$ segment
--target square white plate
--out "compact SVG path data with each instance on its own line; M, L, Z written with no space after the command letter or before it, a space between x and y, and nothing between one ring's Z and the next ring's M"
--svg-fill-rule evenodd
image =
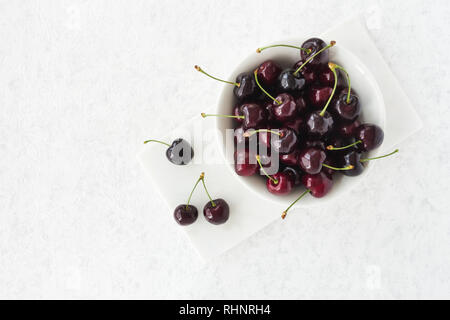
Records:
M186 202L190 190L202 171L206 172L206 183L213 198L225 198L230 206L230 219L226 224L218 226L210 224L202 217L203 206L208 200L200 185L193 197L192 204L196 205L199 211L199 217L196 223L187 227L180 227L186 234L201 257L207 260L222 253L231 248L280 217L281 213L285 208L262 200L257 194L249 192L230 172L219 159L215 165L212 160L221 158L214 134L215 120L207 121L197 117L178 128L164 140L169 142L178 137L186 138L193 144L195 152L193 162L186 166L175 166L166 160L164 146L157 144L145 145L139 153L138 158L150 177L155 187L168 205L167 215L172 215L174 207ZM358 17L324 33L323 38L334 39L353 53L365 64L377 81L384 98L386 109L386 136L381 150L391 150L393 146L399 143L420 129L422 124L411 104L369 36L363 20ZM208 141L204 142L204 132L212 133L206 135Z

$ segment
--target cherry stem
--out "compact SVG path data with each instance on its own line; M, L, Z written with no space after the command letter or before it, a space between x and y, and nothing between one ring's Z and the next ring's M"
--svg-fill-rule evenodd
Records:
M217 114L209 114L201 113L201 116L204 118L212 116L219 117L234 118L243 119L246 117L244 116L227 115Z
M269 97L273 100L279 105L282 103L276 99L271 95L263 88L262 87L259 82L258 80L257 71L258 71L257 68L254 72L254 75L256 83L261 90Z
M249 137L259 132L268 132L274 134L276 134L281 137L283 136L283 133L281 132L276 131L268 129L260 129L256 130L253 130L244 132L243 135L245 137Z
M221 79L215 77L207 73L197 65L195 65L194 68L198 71L215 80L229 84L236 85L234 86L240 87L240 83L228 81Z
M264 50L269 48L278 47L287 47L301 50L307 53L308 54L310 54L312 50L310 49L300 47L291 45L282 44L278 44L276 45L272 45L264 47L259 48L255 51L258 53L260 53Z
M166 146L170 147L171 146L167 143L162 141L156 140L148 140L143 142L145 143L143 144L146 144L150 142L155 142L166 145Z
M216 205L212 199L206 187L204 179L204 173L203 173L200 178L201 178L202 183L205 190L209 199L210 199L210 201L213 207L217 206Z
M342 66L336 65L335 64L335 68L343 71L346 75L348 86L347 101L346 101L348 105L350 102L351 86L351 82L350 77L348 73Z
M202 179L203 181L204 176L204 172L202 172L200 176L194 186L193 189L192 189L190 194L186 205L186 209L188 208L190 201L194 191L196 188L198 184Z
M336 42L335 41L331 41L330 44L320 50L313 55L304 62L293 74L295 75L307 64L316 56L322 52L328 49L336 44Z
M400 150L398 149L397 149L392 152L388 154L381 156L370 158L360 159L360 162L365 162L378 159L384 158L392 155L398 152Z
M286 219L285 218L289 209L294 205L303 197L311 191L312 190L308 189L306 190L291 204L282 214L282 219Z
M327 146L327 150L343 150L354 146L360 143L363 143L361 142L363 141L359 140L355 142L346 146L342 147L335 147L331 145Z
M335 70L336 66L334 63L330 62L329 61L328 65L331 71L333 72L335 80L332 92L326 104L321 112L320 111L320 116L322 116L323 117L334 95L337 87L337 74Z
M261 169L265 176L267 176L275 185L278 184L278 180L275 179L269 175L267 173L262 165L260 160L260 156L258 155L256 155L256 159Z
M354 166L353 165L349 165L345 167L341 168L334 167L326 164L323 164L321 165L330 169L338 171L342 171L354 169Z

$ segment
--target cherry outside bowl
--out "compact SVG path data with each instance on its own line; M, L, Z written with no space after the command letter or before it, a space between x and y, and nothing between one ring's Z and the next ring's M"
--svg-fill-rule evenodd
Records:
M339 45L339 39L324 39L325 41L336 40L337 44L330 49L330 60L344 67L350 74L352 85L360 98L362 122L368 122L376 124L385 131L385 107L382 94L375 79L365 65L354 55L350 51ZM267 191L264 181L258 176L244 177L239 176L234 172L233 154L234 150L226 150L226 129L234 128L234 119L217 117L216 122L218 143L230 173L236 177L236 183L241 183L247 187L250 192L255 192L260 196L262 201L271 201L277 203L282 207L286 207L295 200L303 189L295 189L291 194L284 196L276 196ZM283 68L290 67L301 58L298 50L288 48L278 47L267 49L260 53L254 52L242 61L228 77L228 81L233 81L239 73L253 71L263 62L270 59L276 61ZM348 178L338 174L333 177L334 185L329 194L319 200L310 196L304 198L295 206L297 207L317 205L336 200L344 195L359 184L366 176L372 167L376 164L376 160L370 164L366 163L366 168L360 176ZM216 110L217 114L229 114L233 112L233 108L237 101L233 94L233 86L223 85ZM307 37L285 41L279 41L275 43L289 44L298 46L302 44ZM368 153L368 156L378 156L378 149Z

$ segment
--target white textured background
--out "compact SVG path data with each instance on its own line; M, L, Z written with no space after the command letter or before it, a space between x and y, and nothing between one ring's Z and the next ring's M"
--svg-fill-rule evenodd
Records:
M0 298L450 298L450 209L449 190L450 48L449 29L450 1L433 1L249 1L0 1ZM191 67L197 63L219 75L227 75L240 59L260 45L302 34L318 34L344 19L360 12L366 14L373 39L398 78L424 122L424 129L402 144L399 156L386 162L386 167L371 175L355 194L353 203L337 204L290 216L289 221L274 223L237 247L206 265L202 264L149 182L134 156L145 138L160 136L184 120L212 107L218 95L218 85L200 76Z

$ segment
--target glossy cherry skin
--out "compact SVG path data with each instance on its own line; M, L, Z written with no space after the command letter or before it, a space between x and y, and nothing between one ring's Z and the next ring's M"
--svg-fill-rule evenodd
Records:
M283 168L282 173L284 173L290 175L292 180L294 184L294 186L297 186L301 184L301 182L302 172L299 170L293 167L288 167L290 166Z
M343 170L342 173L347 176L356 176L360 175L363 171L364 167L360 161L361 154L358 152L354 150L350 151L348 151L342 156L340 164L343 168L344 167L351 165L355 168L348 170Z
M310 85L316 82L317 78L316 70L312 67L311 67L307 64L299 71L303 76L305 80L306 84L306 85ZM304 62L305 61L301 60L294 65L293 69L296 70L301 66L302 66Z
M278 89L282 92L287 92L292 93L297 92L303 89L305 85L306 82L303 76L300 72L294 75L295 70L293 69L284 69L280 74L277 81Z
M255 135L251 135L250 137L246 137L245 138L244 133L249 130L245 130L242 126L237 128L234 131L234 141L236 145L243 144L245 143L248 148L252 143L257 143L257 136Z
M279 172L273 175L272 176L272 177L277 183L268 178L266 182L266 186L269 192L276 195L282 195L289 194L294 186L294 182L290 174Z
M323 164L326 158L326 154L323 150L316 148L307 148L302 150L301 150L298 156L298 164L303 171L309 174L316 174L320 172L322 168L322 164Z
M247 129L253 128L255 129L260 128L266 124L267 120L267 114L265 109L258 104L252 103L248 103L241 105L240 111L244 117L243 125Z
M242 100L255 97L259 95L260 91L255 81L254 74L252 73L240 73L242 74L238 75L235 82L240 83L239 87L235 85L233 92L237 99Z
M276 120L283 122L289 121L294 119L297 115L298 110L297 105L292 95L286 93L282 93L277 96L275 101L272 102L272 108L273 114Z
M332 178L328 177L324 172L320 172L320 173L312 175L313 174L305 174L302 178L302 182L305 187L310 190L311 195L315 197L320 198L324 196L331 190L333 183Z
M274 115L273 106L272 100L264 103L266 115L267 115L267 122L269 123L273 123L277 121Z
M337 135L334 135L326 139L326 143L327 147L331 145L335 148L339 148L347 146L355 142L353 138L351 138L341 137ZM355 150L356 147L349 147L351 148L340 150L331 150L327 152L332 155L334 154L338 154L344 152L344 151Z
M301 53L301 57L303 61L305 61L310 57L316 53L323 48L327 46L327 45L322 39L316 38L312 38L307 40L302 44L302 48L311 49L311 50L310 54L302 50ZM329 54L328 50L325 50L318 55L313 58L308 64L315 67L327 65L329 61Z
M189 163L194 156L194 152L190 144L186 140L179 138L172 142L171 146L166 150L166 156L169 161L174 164L179 165L185 165Z
M372 124L361 124L356 130L355 139L363 142L356 145L358 149L364 151L370 151L379 147L382 143L384 139L384 133L381 128L376 125Z
M204 206L203 211L204 216L208 222L213 223L211 224L219 225L225 223L229 218L229 212L230 214L229 206L225 200L220 198L218 199L214 199L213 202L210 201Z
M235 165L235 172L240 176L249 176L253 175L258 172L259 166L257 162L256 163L256 159L250 163L250 155L248 150L246 150L239 152L235 151L234 155Z
M356 119L360 114L360 108L359 99L357 95L352 92L350 94L350 98L348 103L347 101L348 89L343 89L338 95L331 104L331 108L334 113L341 119L347 121L352 121Z
M333 118L329 112L325 112L323 116L320 115L321 111L315 111L310 114L307 119L306 126L308 133L313 136L321 137L332 131L334 124Z
M176 222L180 225L184 226L189 225L193 223L197 220L198 215L198 211L196 207L192 205L182 204L178 206L177 206L174 211L174 218Z
M337 129L337 133L343 137L354 137L356 132L356 129L362 124L357 120L350 122L343 122L338 125Z
M316 108L323 108L326 104L328 100L332 93L333 89L332 87L328 87L313 85L308 89L307 94L308 100L311 106L315 107Z
M318 75L318 79L319 83L323 86L334 87L335 82L335 78L333 73L330 68L327 66L320 71ZM337 90L339 90L345 87L346 85L346 81L339 70L336 70L336 71L338 75Z
M276 81L281 72L281 68L273 61L272 60L268 60L264 62L258 67L257 76L258 74L258 80L261 80L262 83L266 85L273 85Z
M280 154L287 154L293 152L298 145L298 138L294 131L292 129L286 128L281 128L278 132L282 135L277 139L271 139L271 149Z
M298 164L298 162L299 150L297 149L292 152L287 154L280 155L280 162L286 165L291 166L297 166Z

